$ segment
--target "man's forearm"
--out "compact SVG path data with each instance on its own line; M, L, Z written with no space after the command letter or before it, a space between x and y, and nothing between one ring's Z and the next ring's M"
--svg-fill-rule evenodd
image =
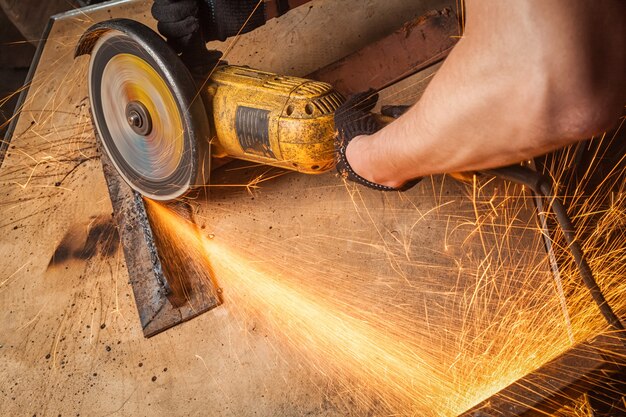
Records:
M354 170L365 178L384 185L397 186L414 177L437 173L483 169L518 162L581 139L609 126L619 116L624 103L624 41L625 33L623 13L616 18L616 12L624 12L623 2L608 0L595 5L564 0L517 2L468 2L468 20L467 31L430 84L419 103L399 119L373 135L355 138L347 148L347 157ZM603 54L597 55L597 43L606 49ZM600 24L607 33L597 33ZM600 62L589 62L595 56Z

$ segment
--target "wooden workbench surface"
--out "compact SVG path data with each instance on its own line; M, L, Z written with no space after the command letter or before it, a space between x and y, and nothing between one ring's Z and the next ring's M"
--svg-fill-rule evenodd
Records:
M391 403L421 415L454 415L511 382L570 345L529 199L521 189L491 181L479 189L443 177L427 178L406 194L384 194L347 185L333 173L305 176L237 164L216 171L209 191L192 202L198 226L216 248L213 273L224 292L224 305L150 339L143 338L99 160L89 114L86 81L87 56L73 60L73 49L81 33L93 22L112 16L131 16L148 22L147 1L139 1L58 19L52 27L0 173L0 415L57 416L213 415L217 416L378 415ZM242 38L226 56L230 62L297 76L307 74L386 34L410 18L447 3L442 1L351 1L316 0ZM406 406L391 387L402 367L422 370L407 373L420 400ZM556 347L545 352L540 341L523 339L526 330L545 326L545 341ZM402 101L402 89L382 98L389 101ZM424 85L416 78L408 86L420 90ZM517 355L512 353L521 343L528 347ZM385 363L387 353L401 365ZM247 284L237 274L257 280Z

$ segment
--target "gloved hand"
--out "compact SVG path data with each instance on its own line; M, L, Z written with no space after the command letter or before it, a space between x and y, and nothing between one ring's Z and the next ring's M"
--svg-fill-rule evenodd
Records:
M165 37L172 48L178 53L180 53L187 49L191 43L194 35L199 34L200 22L198 17L199 5L199 0L155 0L152 6L151 11L153 16L158 22L157 27L159 32Z
M336 110L334 117L335 127L338 133L335 142L336 157L337 159L336 168L340 175L349 180L376 190L387 191L406 191L419 182L421 178L414 179L397 188L371 182L357 174L350 165L346 157L346 149L351 140L360 135L371 135L383 127L383 126L370 111L375 107L379 95L373 89L352 96ZM386 106L385 113L397 117L407 110L409 106Z
M189 67L209 68L218 63L222 54L218 51L208 51L205 46L207 41L216 40L224 40L239 33L246 33L260 26L265 23L264 3L257 0L154 0L151 11L153 16L158 22L158 31L166 38L168 43L180 56Z
M223 41L240 33L247 33L265 24L266 20L264 2L257 0L201 0L199 15L202 29L205 40L218 40Z

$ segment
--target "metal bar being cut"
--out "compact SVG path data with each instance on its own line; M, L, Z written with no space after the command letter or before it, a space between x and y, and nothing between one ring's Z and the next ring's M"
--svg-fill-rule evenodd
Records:
M114 212L114 218L119 230L130 280L144 336L151 337L178 324L188 320L213 308L220 304L218 292L212 282L209 269L196 267L200 259L186 259L184 254L171 252L177 248L167 245L168 234L149 220L149 212L141 195L129 187L117 172L105 152L101 152L101 160ZM170 249L164 253L165 248Z
M459 21L456 14L449 7L441 10L428 12L424 15L405 23L402 27L391 34L363 48L344 58L310 74L309 78L327 82L331 84L342 93L349 95L372 88L378 91L444 59L455 45L459 38Z

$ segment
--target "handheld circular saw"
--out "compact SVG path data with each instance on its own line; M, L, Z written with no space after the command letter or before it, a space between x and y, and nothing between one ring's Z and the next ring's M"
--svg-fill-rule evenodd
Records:
M164 201L178 198L194 187L208 184L212 158L236 158L311 174L326 172L334 165L334 112L343 102L343 96L326 83L220 63L194 78L180 58L157 33L141 23L127 19L115 19L93 25L81 36L75 56L90 54L88 78L90 103L94 125L102 147L123 179L135 190L148 198Z

